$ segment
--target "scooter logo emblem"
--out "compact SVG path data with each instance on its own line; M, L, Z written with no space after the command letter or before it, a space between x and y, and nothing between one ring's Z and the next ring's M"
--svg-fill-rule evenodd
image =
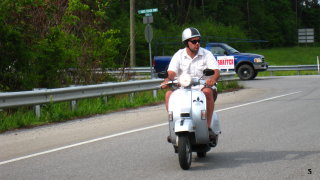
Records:
M200 103L200 101L203 105L203 101L199 99L201 98L197 97L197 99L192 101L195 102Z

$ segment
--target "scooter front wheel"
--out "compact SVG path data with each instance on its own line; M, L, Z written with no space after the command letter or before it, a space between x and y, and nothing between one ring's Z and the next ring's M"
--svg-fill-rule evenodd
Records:
M192 159L192 151L190 142L187 134L182 134L179 136L178 143L178 151L180 167L185 170L188 170L190 168Z

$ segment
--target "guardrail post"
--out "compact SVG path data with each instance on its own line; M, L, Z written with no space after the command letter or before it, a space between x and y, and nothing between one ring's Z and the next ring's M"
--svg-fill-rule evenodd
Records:
M78 109L77 100L72 100L70 103L71 111L76 111ZM70 85L70 87L76 87L76 85Z
M134 97L135 93L133 92L129 94L129 101L132 102L133 102Z
M35 105L34 108L35 114L37 118L40 118L41 114L41 106L39 105ZM34 88L33 91L39 91L47 88Z
M77 100L72 100L71 103L71 109L72 111L76 111L78 108Z
M37 105L33 108L35 108L35 114L37 118L40 118L41 114L41 109L40 105Z
M158 91L157 90L153 90L153 97L156 98L157 98L157 93Z
M106 105L108 102L108 96L103 96L103 100Z
M320 69L319 60L319 56L317 56L317 62L318 74L320 74Z

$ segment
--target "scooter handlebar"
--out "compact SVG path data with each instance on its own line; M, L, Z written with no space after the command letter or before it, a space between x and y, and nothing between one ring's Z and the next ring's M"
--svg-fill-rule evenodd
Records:
M160 88L163 88L163 86L169 86L171 88L175 88L179 87L179 83L177 79L173 80L171 80L166 83L162 83L160 84Z

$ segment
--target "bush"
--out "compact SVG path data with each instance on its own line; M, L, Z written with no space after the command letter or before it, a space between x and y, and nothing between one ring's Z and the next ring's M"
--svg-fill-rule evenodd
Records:
M97 68L115 67L114 59L118 54L119 39L115 37L119 30L109 28L107 20L107 15L105 10L108 4L107 2L96 1L84 2L77 0L55 0L51 1L41 0L20 0L16 1L2 0L0 8L0 19L3 24L0 28L0 68L1 72L0 79L0 91L29 90L36 87L39 88L43 87L47 88L60 87L66 86L70 84L85 84L98 83L104 80L106 76L93 72ZM74 70L70 73L69 71L70 67Z

